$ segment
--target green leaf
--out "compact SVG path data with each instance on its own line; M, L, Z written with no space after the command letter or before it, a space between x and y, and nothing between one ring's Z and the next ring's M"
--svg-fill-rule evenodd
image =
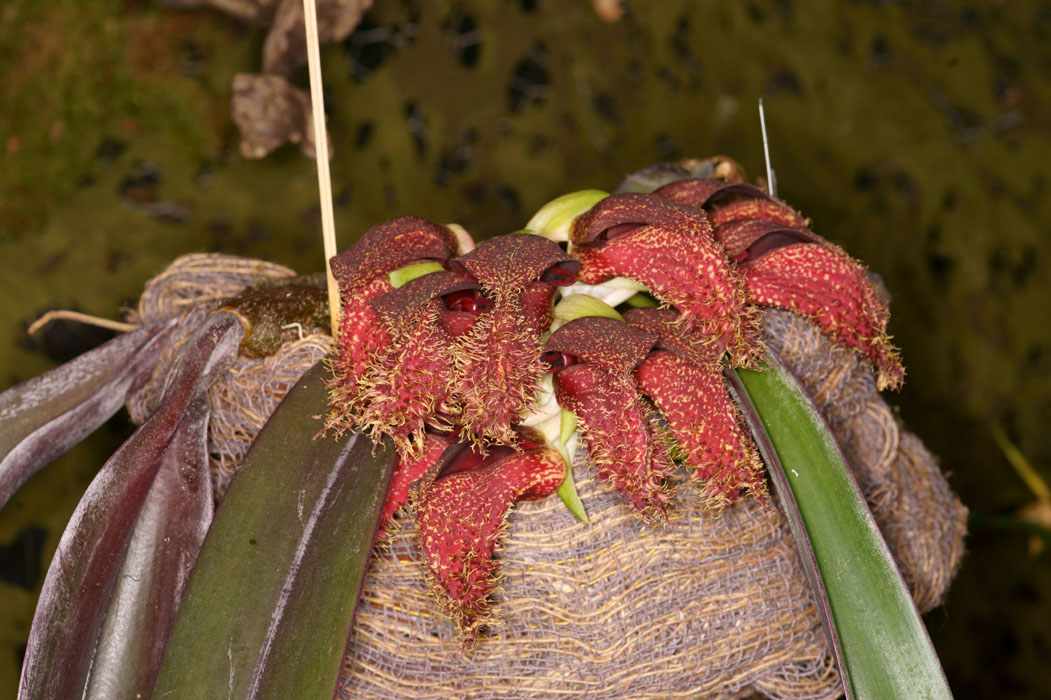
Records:
M213 512L207 451L208 389L235 359L244 329L231 313L213 314L182 350L157 409L103 466L83 497L62 536L43 585L28 642L19 698L27 699L146 697L152 686L181 595Z
M375 447L366 437L349 432L338 438L317 435L328 404L324 369L320 362L297 383L269 420L250 449L223 502L205 542L172 633L155 690L154 698L207 698L331 700L382 507L397 453L385 443Z
M795 533L805 561L808 555L802 539L809 540L829 603L834 629L828 631L838 639L843 658L841 667L854 697L863 700L890 698L951 698L949 687L925 628L885 542L829 428L797 379L772 354L764 371L739 370L730 377L750 425L771 470L772 481L787 512L792 510L786 501L794 501L806 533ZM776 478L778 465L783 467L784 479Z

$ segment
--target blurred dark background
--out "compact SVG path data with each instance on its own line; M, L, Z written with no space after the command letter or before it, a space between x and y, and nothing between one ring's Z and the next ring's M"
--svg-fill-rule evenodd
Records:
M370 225L404 212L464 224L477 238L516 230L548 199L576 188L611 188L630 170L661 161L723 153L759 176L763 162L756 103L763 96L780 195L813 219L815 230L867 262L893 293L891 328L909 369L905 389L894 397L903 420L936 452L972 516L969 552L945 605L926 619L957 697L1051 698L1051 551L1033 556L1013 514L1034 499L991 435L997 425L1045 478L1051 478L1051 68L1051 3L1027 0L958 2L755 0L714 3L634 0L619 23L601 22L587 0L378 0L355 34L322 52L339 238L344 247ZM66 326L29 340L25 325L49 308L71 308L112 318L136 299L145 281L178 254L205 249L268 258L308 272L322 268L315 165L288 145L261 162L242 159L229 107L233 74L258 70L264 33L211 10L173 11L138 0L117 3L76 0L6 0L0 14L0 390L97 344L105 334ZM94 472L131 429L121 417L33 479L0 515L0 697L13 697L36 594L65 523Z

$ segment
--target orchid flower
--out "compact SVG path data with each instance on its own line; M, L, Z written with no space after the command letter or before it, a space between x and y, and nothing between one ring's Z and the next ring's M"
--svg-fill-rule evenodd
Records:
M375 227L332 263L345 306L331 388L330 429L362 429L376 441L389 436L400 454L381 520L389 528L406 505L414 517L433 590L470 644L488 622L500 563L494 556L514 502L560 493L569 506L580 502L572 488L572 465L578 434L599 477L622 494L640 517L658 524L675 498L668 483L679 462L703 483L712 508L720 508L747 494L766 501L766 480L754 441L723 379L724 370L757 366L764 351L758 320L761 306L784 308L806 315L835 342L857 350L876 368L881 386L899 386L904 373L886 334L887 311L878 289L860 264L807 228L808 222L792 208L750 185L698 178L670 183L651 194L586 191L557 199L539 212L523 231L473 244L462 231L407 216Z

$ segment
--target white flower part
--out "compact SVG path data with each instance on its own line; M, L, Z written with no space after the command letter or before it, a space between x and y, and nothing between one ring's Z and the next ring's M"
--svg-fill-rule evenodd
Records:
M548 374L542 378L540 388L531 406L529 413L519 422L523 425L537 428L544 432L539 426L555 418L555 443L557 443L558 431L558 422L562 411L558 404L554 393L552 375Z
M458 250L458 255L463 255L474 249L475 243L471 235L462 225L455 223L449 223L444 225L453 232L456 238Z
M594 297L614 308L639 292L649 292L648 287L626 277L615 277L611 279L596 285L589 285L578 282L567 286L560 290L563 298L576 294L582 294Z
M574 464L577 453L580 432L577 428L568 439L565 445L560 448L560 452L568 468L572 468Z
M592 297L604 302L611 307L615 307L640 292L649 292L648 287L626 277L615 277L600 284L590 285L577 282L560 289L562 298L574 295L583 295ZM554 332L568 321L556 317L549 330Z
M547 445L552 448L558 450L560 443L560 434L561 418L559 414L533 426L544 436Z

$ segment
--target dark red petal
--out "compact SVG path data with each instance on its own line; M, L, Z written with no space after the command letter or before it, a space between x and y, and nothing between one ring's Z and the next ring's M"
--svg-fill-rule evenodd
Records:
M346 300L340 322L337 350L332 362L333 378L329 383L331 412L326 422L326 427L342 430L352 426L352 405L358 393L358 384L371 357L389 343L390 335L369 302L373 299L394 289L384 276L379 276L359 291L357 295Z
M732 503L745 490L762 499L766 492L764 476L758 454L738 408L729 396L720 371L717 367L699 367L667 351L655 350L635 370L635 379L641 391L655 402L668 424L683 459L706 484L706 491L714 506Z
M554 377L554 389L560 406L577 414L581 431L587 442L590 459L600 476L625 495L636 509L646 517L657 518L663 515L668 496L663 483L675 468L662 443L656 439L647 408L639 396L631 373L658 340L658 336L635 329L618 320L604 317L584 317L570 321L552 334L546 346L547 355L570 355L576 362L561 369Z
M556 285L572 284L581 265L574 258L568 255L555 243L540 236L529 234L508 234L484 241L471 251L449 263L452 269L478 280L484 289L496 299L509 294L516 294L529 283L540 280Z
M532 282L526 286L522 293L521 303L523 312L533 325L542 329L547 329L553 321L553 304L555 289L551 284L544 282Z
M578 318L567 323L552 334L545 347L547 352L565 353L614 375L627 376L642 361L658 339L656 335L635 329L616 319L596 316Z
M385 324L396 333L404 333L411 332L420 308L436 298L458 293L478 291L479 287L477 283L468 281L451 272L441 271L428 274L412 280L402 286L372 300L371 305Z
M741 265L748 292L754 303L798 312L810 318L836 343L859 350L877 369L879 388L898 388L903 381L904 373L897 350L890 342L886 329L889 313L863 266L838 249L801 243L780 248Z
M467 332L474 324L478 317L477 313L473 311L459 311L447 310L440 316L440 324L442 328L450 338L457 338Z
M457 337L454 352L457 382L453 390L454 399L461 408L460 418L465 436L478 443L489 441L512 443L517 439L511 427L528 409L547 367L539 360L542 349L541 334L550 323L554 285L574 280L580 264L551 241L531 234L512 234L485 241L469 253L451 262L451 269L477 280L494 305L491 310L482 314L471 328Z
M634 193L622 193L608 196L574 221L569 236L574 246L600 245L604 240L616 238L629 232L635 226L651 225L674 230L687 235L711 239L711 230L703 210L680 204L652 194ZM609 229L618 229L612 236Z
M795 243L806 242L830 246L829 242L805 228L791 227L778 222L761 219L742 219L723 224L714 230L715 239L725 248L727 256L732 260L737 261L756 258L778 248Z
M754 198L738 200L715 208L708 212L710 226L714 228L730 222L745 219L763 219L775 222L789 227L804 228L808 227L808 220L786 204L778 200L769 199L764 194L764 198Z
M345 303L357 295L361 290L379 276L383 276L414 261L427 260L445 261L457 252L456 236L447 228L421 218L410 216L402 216L379 224L366 231L357 242L348 249L331 259L330 264Z
M656 190L654 194L679 203L695 207L710 207L720 200L735 196L772 202L777 202L760 188L746 183L736 182L727 182L720 179L690 179L673 182Z
M447 295L467 291L477 291L479 286L447 270L422 276L372 301L372 306L390 332L390 344L372 356L357 386L358 390L351 407L355 421L376 440L383 434L390 435L403 456L417 457L423 448L424 429L427 424L444 429L450 425L450 416L441 414L456 410L447 400L450 386L454 383L453 338L446 330L444 316L451 314L442 298Z
M410 487L421 478L435 465L451 442L450 436L427 433L424 438L422 450L416 458L402 454L395 468L379 520L379 532L384 535L392 523L394 514L409 501Z
M462 408L459 417L466 437L475 442L493 441L512 444L517 440L511 424L518 422L534 398L547 367L540 359L542 350L541 329L536 320L526 317L520 294L513 297L501 299L493 310L480 316L470 329L456 339L453 356L456 372L452 399Z
M656 347L669 351L699 367L714 367L718 365L723 350L718 343L702 337L679 322L680 314L673 309L667 308L638 308L627 311L624 315L625 321L633 328L660 336Z
M403 325L391 334L391 342L382 350L372 356L358 384L359 390L351 407L357 424L376 441L385 434L390 436L402 455L417 457L424 448L425 427L429 425L442 429L450 427L448 416L439 415L439 408L444 407L452 379L452 340L440 325L440 318L445 309L441 299L434 299L399 319Z
M373 395L364 393L360 384L370 364L404 368L413 365L407 354L397 359L398 349L390 348L391 340L418 331L427 333L429 339L437 333L447 342L447 335L432 327L418 327L423 308L437 296L464 289L477 289L477 285L466 281L451 272L442 271L422 276L395 290L384 276L379 276L346 303L341 323L339 350L333 364L334 378L331 383L333 408L327 426L342 430L366 419L362 412L373 399ZM373 367L368 391L394 390L397 382L372 384L378 370ZM375 412L371 412L367 420L375 421L373 431L380 431L385 423ZM443 364L431 357L427 367ZM391 401L383 404L386 410L392 410ZM399 413L393 413L387 418L394 421ZM441 376L447 379L449 375L447 369ZM449 342L442 346L448 350ZM412 348L420 349L419 343Z
M665 487L665 481L675 468L663 444L656 436L646 408L631 377L627 375L615 375L596 366L580 363L563 369L554 378L555 393L560 406L578 415L580 429L587 442L589 457L599 476L624 495L638 512L648 519L662 519L670 496Z
M480 469L460 472L440 478L418 491L416 516L421 546L438 595L448 613L456 620L458 628L467 643L474 641L489 617L492 595L499 577L499 561L492 557L506 529L506 519L512 505L517 501L544 498L556 490L565 478L565 466L558 452L546 447L504 457Z
M703 336L723 344L735 364L749 364L758 346L758 320L747 304L742 282L737 272L731 268L723 250L697 222L704 223L701 217L689 226L672 229L649 225L638 228L601 246L579 246L573 250L582 262L581 282L595 284L614 276L624 276L645 284L658 299L681 311L683 323Z

